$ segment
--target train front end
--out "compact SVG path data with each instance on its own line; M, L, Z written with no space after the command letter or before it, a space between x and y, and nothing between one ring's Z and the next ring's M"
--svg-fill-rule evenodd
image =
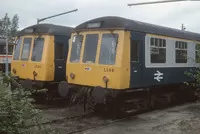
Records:
M69 56L67 62L67 79L70 84L78 85L80 86L97 87L99 86L103 88L116 89L122 89L128 87L128 83L125 82L129 71L125 64L122 64L123 51L123 47L122 45L125 32L120 30L116 30L112 32L104 30L105 31L91 31L76 33L72 34L71 46L69 50Z
M77 29L73 32L71 37L69 50L68 54L66 75L66 82L62 81L59 85L60 94L66 94L74 90L78 91L77 95L78 94L83 91L88 93L89 97L88 98L93 101L95 105L98 103L104 103L107 98L106 95L113 95L116 93L129 88L130 82L129 84L130 75L129 48L124 46L129 46L129 42L130 32L122 29L113 29L101 28L101 22L93 23L85 23L77 27Z
M48 72L51 71L47 67L48 61L45 60L46 56L46 52L48 41L51 38L46 35L25 35L23 36L19 36L19 37L16 42L16 45L14 49L13 58L11 64L11 73L17 81L21 83L26 88L32 88L32 86L36 86L42 88L43 86L43 81L51 81L50 76L49 78Z
M52 97L57 96L57 88L59 81L65 80L66 68L66 62L68 50L68 42L71 34L72 28L58 25L48 24L39 24L28 27L24 29L18 34L18 38L16 42L16 45L14 49L13 58L12 62L11 67L12 74L17 81L22 84L23 87L29 89L48 89L48 96L43 97L50 97L47 99L52 99ZM17 86L13 83L13 89Z

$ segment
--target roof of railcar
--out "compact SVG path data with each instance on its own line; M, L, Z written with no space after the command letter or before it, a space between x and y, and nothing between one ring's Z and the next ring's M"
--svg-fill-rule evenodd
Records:
M71 36L71 33L73 29L73 27L64 26L51 24L45 23L43 24L38 24L27 27L17 33L17 36L27 35L28 34L45 34L56 35L60 35ZM34 30L31 32L27 31L29 30Z
M74 31L78 31L96 29L118 29L131 30L148 33L160 35L173 37L186 39L191 40L195 40L200 41L200 34L187 31L184 31L176 29L166 27L152 24L138 21L120 17L114 16L108 16L104 17L101 17L90 20L83 23L74 28ZM97 23L100 22L101 24L102 25L98 28L88 28L87 25L93 23Z

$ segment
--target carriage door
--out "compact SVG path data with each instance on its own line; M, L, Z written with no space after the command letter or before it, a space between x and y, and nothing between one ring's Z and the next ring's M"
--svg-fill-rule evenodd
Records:
M131 82L130 86L133 87L140 87L142 84L142 67L143 69L142 65L143 61L142 55L142 51L144 38L144 34L142 33L137 32L133 32L131 33L130 46L130 58L131 62L130 60L131 70Z
M56 81L60 81L65 80L66 75L65 71L66 73L66 61L68 49L68 41L67 37L63 36L55 36L54 49L55 53L54 51L54 58L55 58L54 60L55 64L54 79Z

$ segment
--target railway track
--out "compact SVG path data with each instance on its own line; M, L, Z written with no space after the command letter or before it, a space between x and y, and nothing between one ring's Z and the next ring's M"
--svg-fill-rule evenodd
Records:
M88 130L93 129L100 127L107 126L107 125L122 121L132 118L134 118L134 116L145 113L154 111L155 110L163 110L167 108L169 108L187 103L188 102L184 102L182 103L177 103L173 105L166 106L155 109L151 109L138 113L133 114L129 116L118 119L113 119L107 118L104 116L99 115L98 113L94 113L94 112L78 115L75 116L65 117L49 121L41 123L40 125L47 126L45 127L50 128L54 129L59 128L56 133L64 133L69 134L80 133ZM28 127L34 127L34 125L30 126Z
M167 105L163 105L165 104L165 101L163 102L163 97L163 96L159 98L156 100L164 103L158 104L160 105L155 105L155 107L149 107L144 110L135 111L131 111L131 114L128 114L128 116L122 117L118 119L107 118L107 116L101 116L102 112L101 114L98 114L98 112L94 112L84 113L85 114L80 113L79 115L62 117L62 118L55 119L41 123L40 125L45 126L47 126L52 129L55 128L55 129L58 128L60 129L56 131L62 131L59 133L66 133L70 134L77 133L91 129L92 129L107 125L117 122L122 121L127 119L132 118L136 115L157 110L165 109L171 107L176 106L187 103L192 101L175 101L175 103L171 103L171 100L173 100L172 98ZM54 109L55 111L63 108L67 108L65 107L69 105L62 107L55 105L43 105L40 107L39 105L39 109L46 110L50 109ZM71 110L71 107L67 107L70 108L66 111L73 113L73 110ZM31 125L27 127L29 128L33 127L36 125ZM167 100L168 97L164 97L164 100ZM82 109L83 111L83 107L82 105Z
M93 115L91 114L84 114L82 115L78 115L67 117L60 118L48 121L38 124L37 125L45 125L59 123L66 121L64 120L69 120L81 118L88 118L88 117ZM32 124L34 125L30 125L26 127L28 128L35 127L36 125Z

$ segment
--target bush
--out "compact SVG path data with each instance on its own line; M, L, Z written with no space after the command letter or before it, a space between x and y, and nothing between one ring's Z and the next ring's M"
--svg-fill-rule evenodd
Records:
M200 66L198 66L194 69L192 69L190 70L185 72L186 75L193 79L193 82L187 83L189 82L185 82L186 85L191 87L195 89L194 94L197 98L197 101L200 101ZM196 59L194 60L193 58L192 60L197 63L200 63L200 51L197 51ZM198 46L198 50L200 50L200 46L198 44L197 48Z
M30 91L27 91L19 86L17 89L12 91L7 87L7 82L4 81L7 80L9 80L8 77L4 79L3 80L4 82L0 84L0 134L19 134L24 133L27 126L26 124L29 123L39 124L40 119L39 115L40 111L33 106L32 103L35 100L30 97L31 93ZM6 84L6 85L2 84L5 82Z

